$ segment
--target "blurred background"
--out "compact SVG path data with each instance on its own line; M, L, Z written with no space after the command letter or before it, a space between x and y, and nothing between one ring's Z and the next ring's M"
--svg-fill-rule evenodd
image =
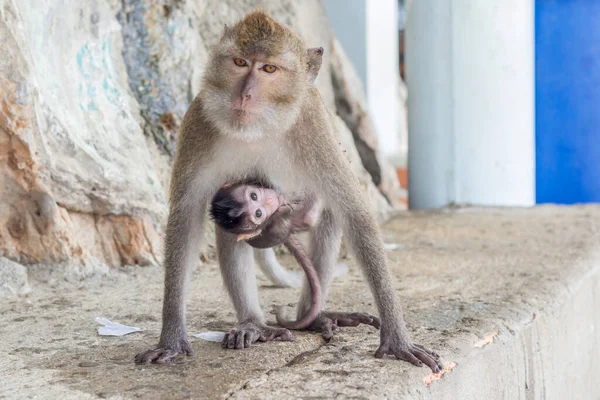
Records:
M381 148L398 169L402 184L405 188L405 169L408 165L410 206L414 208L442 207L451 204L526 206L542 203L568 204L600 201L600 30L600 3L586 0L435 1L426 0L366 1L324 0L334 32L353 62L365 88L370 114L375 124ZM399 61L399 97L394 89L396 76L389 66L396 56ZM398 31L398 44L391 38L393 29ZM407 82L407 93L402 80Z
M565 204L600 201L600 68L600 2L580 0L506 0L502 1L438 0L99 0L91 1L57 0L0 0L0 255L24 264L75 264L98 267L160 264L163 230L168 209L167 190L179 123L197 91L209 48L218 39L224 25L232 23L257 6L265 7L279 20L303 35L308 45L325 47L325 59L316 84L340 123L340 140L374 210L382 223L399 210L464 205L529 206L548 202Z

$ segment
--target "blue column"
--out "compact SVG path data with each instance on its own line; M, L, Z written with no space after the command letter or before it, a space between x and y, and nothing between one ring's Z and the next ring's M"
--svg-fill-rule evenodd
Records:
M600 0L537 0L535 6L536 130L536 203L548 202L568 204L584 202L600 202Z

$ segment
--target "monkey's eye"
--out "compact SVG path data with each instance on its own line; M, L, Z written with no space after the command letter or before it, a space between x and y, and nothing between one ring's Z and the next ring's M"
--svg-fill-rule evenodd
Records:
M258 208L255 212L255 216L258 218L260 218L262 215L262 211L259 209Z
M273 65L270 65L268 64L262 67L263 70L268 73L272 73L276 71L277 68Z
M239 58L235 58L233 61L237 66L242 67L247 66L247 62L243 59Z
M253 201L256 201L257 199L257 194L255 193L251 193L251 195L250 196Z

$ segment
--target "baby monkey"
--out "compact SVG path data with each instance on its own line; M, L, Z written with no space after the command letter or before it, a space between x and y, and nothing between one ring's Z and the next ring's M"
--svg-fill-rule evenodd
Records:
M282 316L282 307L277 308L276 317L278 324L285 328L298 330L308 328L319 315L319 307L322 295L319 280L313 264L295 234L310 229L316 224L319 214L319 203L314 197L306 196L301 196L288 199L268 184L257 179L249 179L244 181L226 184L219 189L213 198L209 211L211 217L220 228L229 233L236 234L238 241L244 240L251 246L257 248L268 248L283 244L294 256L306 274L311 292L311 305L308 311L300 320L294 321L285 320Z

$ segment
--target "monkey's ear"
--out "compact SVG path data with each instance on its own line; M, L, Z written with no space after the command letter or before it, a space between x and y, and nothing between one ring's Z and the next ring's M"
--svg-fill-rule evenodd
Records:
M261 229L257 229L257 230L252 232L246 233L238 234L237 239L237 241L246 240L248 240L254 237L259 235L262 231Z
M318 47L314 48L307 49L307 73L308 81L310 84L314 83L319 71L322 64L322 58L324 50L322 47Z

